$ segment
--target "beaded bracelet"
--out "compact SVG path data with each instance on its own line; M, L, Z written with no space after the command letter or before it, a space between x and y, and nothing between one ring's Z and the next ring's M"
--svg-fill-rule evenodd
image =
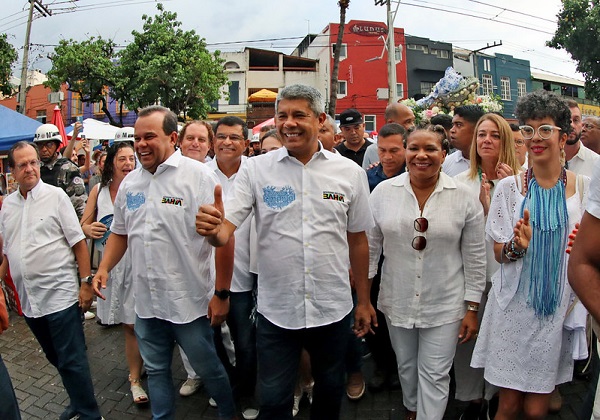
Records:
M521 258L523 258L526 252L526 249L520 250L522 251L517 251L514 246L514 240L511 240L511 241L503 244L503 254L509 261L514 262Z
M513 262L517 261L517 257L516 259L510 252L507 245L509 244L504 242L502 250L502 255L506 257L509 260L507 261Z
M526 253L526 249L522 249L521 251L517 251L515 248L515 243L514 239L510 241L510 253L516 258L522 258L524 257Z

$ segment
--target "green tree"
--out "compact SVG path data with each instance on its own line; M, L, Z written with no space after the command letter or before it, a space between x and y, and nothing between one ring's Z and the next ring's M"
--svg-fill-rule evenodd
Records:
M546 44L553 48L566 50L577 63L577 70L585 76L585 87L587 96L600 101L600 60L600 45L598 41L598 31L600 27L600 8L598 0L562 0L562 10L557 14L558 26L553 38Z
M220 98L220 88L227 84L228 80L223 68L224 61L217 50L213 55L206 48L205 40L192 31L183 31L175 13L164 10L160 3L156 6L159 12L155 17L142 16L144 23L142 32L133 31L134 40L119 53L118 79L116 92L130 109L136 109L159 102L184 118L188 116L192 118L204 118L210 110L210 104Z
M7 41L7 34L0 34L0 94L5 95L11 95L15 89L10 83L10 79L12 72L12 66L18 57L17 50Z
M329 115L335 118L336 108L337 103L338 83L339 64L340 60L341 49L345 27L346 10L349 8L350 0L339 0L338 4L340 8L340 19L338 32L335 46L333 68L332 68L330 84L330 94L328 110Z
M115 43L111 40L106 40L100 37L91 37L90 39L80 42L73 40L61 40L51 56L52 67L48 74L48 81L44 84L54 90L59 90L62 84L66 83L69 91L79 94L83 103L100 103L103 111L112 125L122 125L122 119L117 123L107 107L107 91L114 86L116 74L114 61L115 57Z

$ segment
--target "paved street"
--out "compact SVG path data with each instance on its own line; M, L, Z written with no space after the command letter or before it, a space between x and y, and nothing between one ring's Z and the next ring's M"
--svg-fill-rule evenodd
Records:
M24 419L56 419L67 404L67 397L55 368L47 362L39 346L33 337L23 319L11 314L11 327L0 336L0 351L10 373ZM120 327L105 328L100 326L93 320L88 320L85 326L89 357L96 394L104 417L108 420L117 419L151 419L150 408L138 408L132 402L127 379L127 370L124 353L124 340ZM405 419L401 401L401 390L374 394L367 393L357 404L344 399L342 410L342 419L369 419L396 420ZM177 419L217 419L217 411L209 406L207 394L202 391L188 398L177 397ZM578 419L576 415L586 391L586 382L576 381L559 387L565 400L561 413L549 419ZM174 358L173 371L174 383L178 388L186 376L177 353ZM446 412L446 419L456 419L460 411L461 405L451 401ZM307 402L303 401L298 419L309 419L309 407ZM372 363L368 358L365 362L365 374L368 376L372 370Z

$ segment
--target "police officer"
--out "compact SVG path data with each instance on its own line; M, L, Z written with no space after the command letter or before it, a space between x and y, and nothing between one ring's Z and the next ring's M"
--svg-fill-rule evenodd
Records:
M43 124L36 130L34 140L39 149L40 159L42 163L40 170L42 182L62 188L67 194L80 220L82 217L87 198L84 182L77 166L67 158L63 157L60 152L59 148L62 142L62 138L57 127L52 124Z

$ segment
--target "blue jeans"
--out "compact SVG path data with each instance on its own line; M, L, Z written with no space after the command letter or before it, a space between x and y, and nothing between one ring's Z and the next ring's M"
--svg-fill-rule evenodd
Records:
M295 330L284 329L273 324L260 314L257 314L257 339L258 371L260 402L260 420L270 419L277 420L292 419L293 395L298 373L301 350L305 348L310 356L313 377L315 381L310 419L314 420L321 419L334 420L339 418L341 402L344 391L345 357L348 341L351 315L349 314L340 321L325 326Z
M235 347L236 365L236 377L238 381L238 389L240 397L253 397L255 390L257 370L256 339L256 327L251 317L255 304L252 290L245 292L231 292L230 299L230 310L227 321L231 331Z
M353 308L351 312L351 316L349 321L350 327L348 330L349 341L346 356L346 372L348 375L356 373L362 372L362 368L363 344L362 339L357 337L352 329L354 322L354 316L357 299L355 290L352 291L353 304Z
M24 317L26 322L41 346L49 362L57 368L70 399L70 404L66 411L76 414L83 420L97 420L101 417L95 397L86 351L85 339L82 325L80 321L80 310L77 303L70 307L56 313L37 318Z
M21 420L18 404L9 374L0 355L0 394L2 401L0 404L0 418L6 420Z
M151 407L154 420L175 419L175 393L172 377L171 366L173 351L175 343L179 344L186 354L193 369L203 380L207 392L217 403L219 416L225 419L231 419L236 415L235 406L227 373L217 355L213 340L213 332L207 317L201 317L191 322L184 324L178 324L155 318L142 319L136 316L135 331L138 341L138 346L148 374L148 383L151 400Z

